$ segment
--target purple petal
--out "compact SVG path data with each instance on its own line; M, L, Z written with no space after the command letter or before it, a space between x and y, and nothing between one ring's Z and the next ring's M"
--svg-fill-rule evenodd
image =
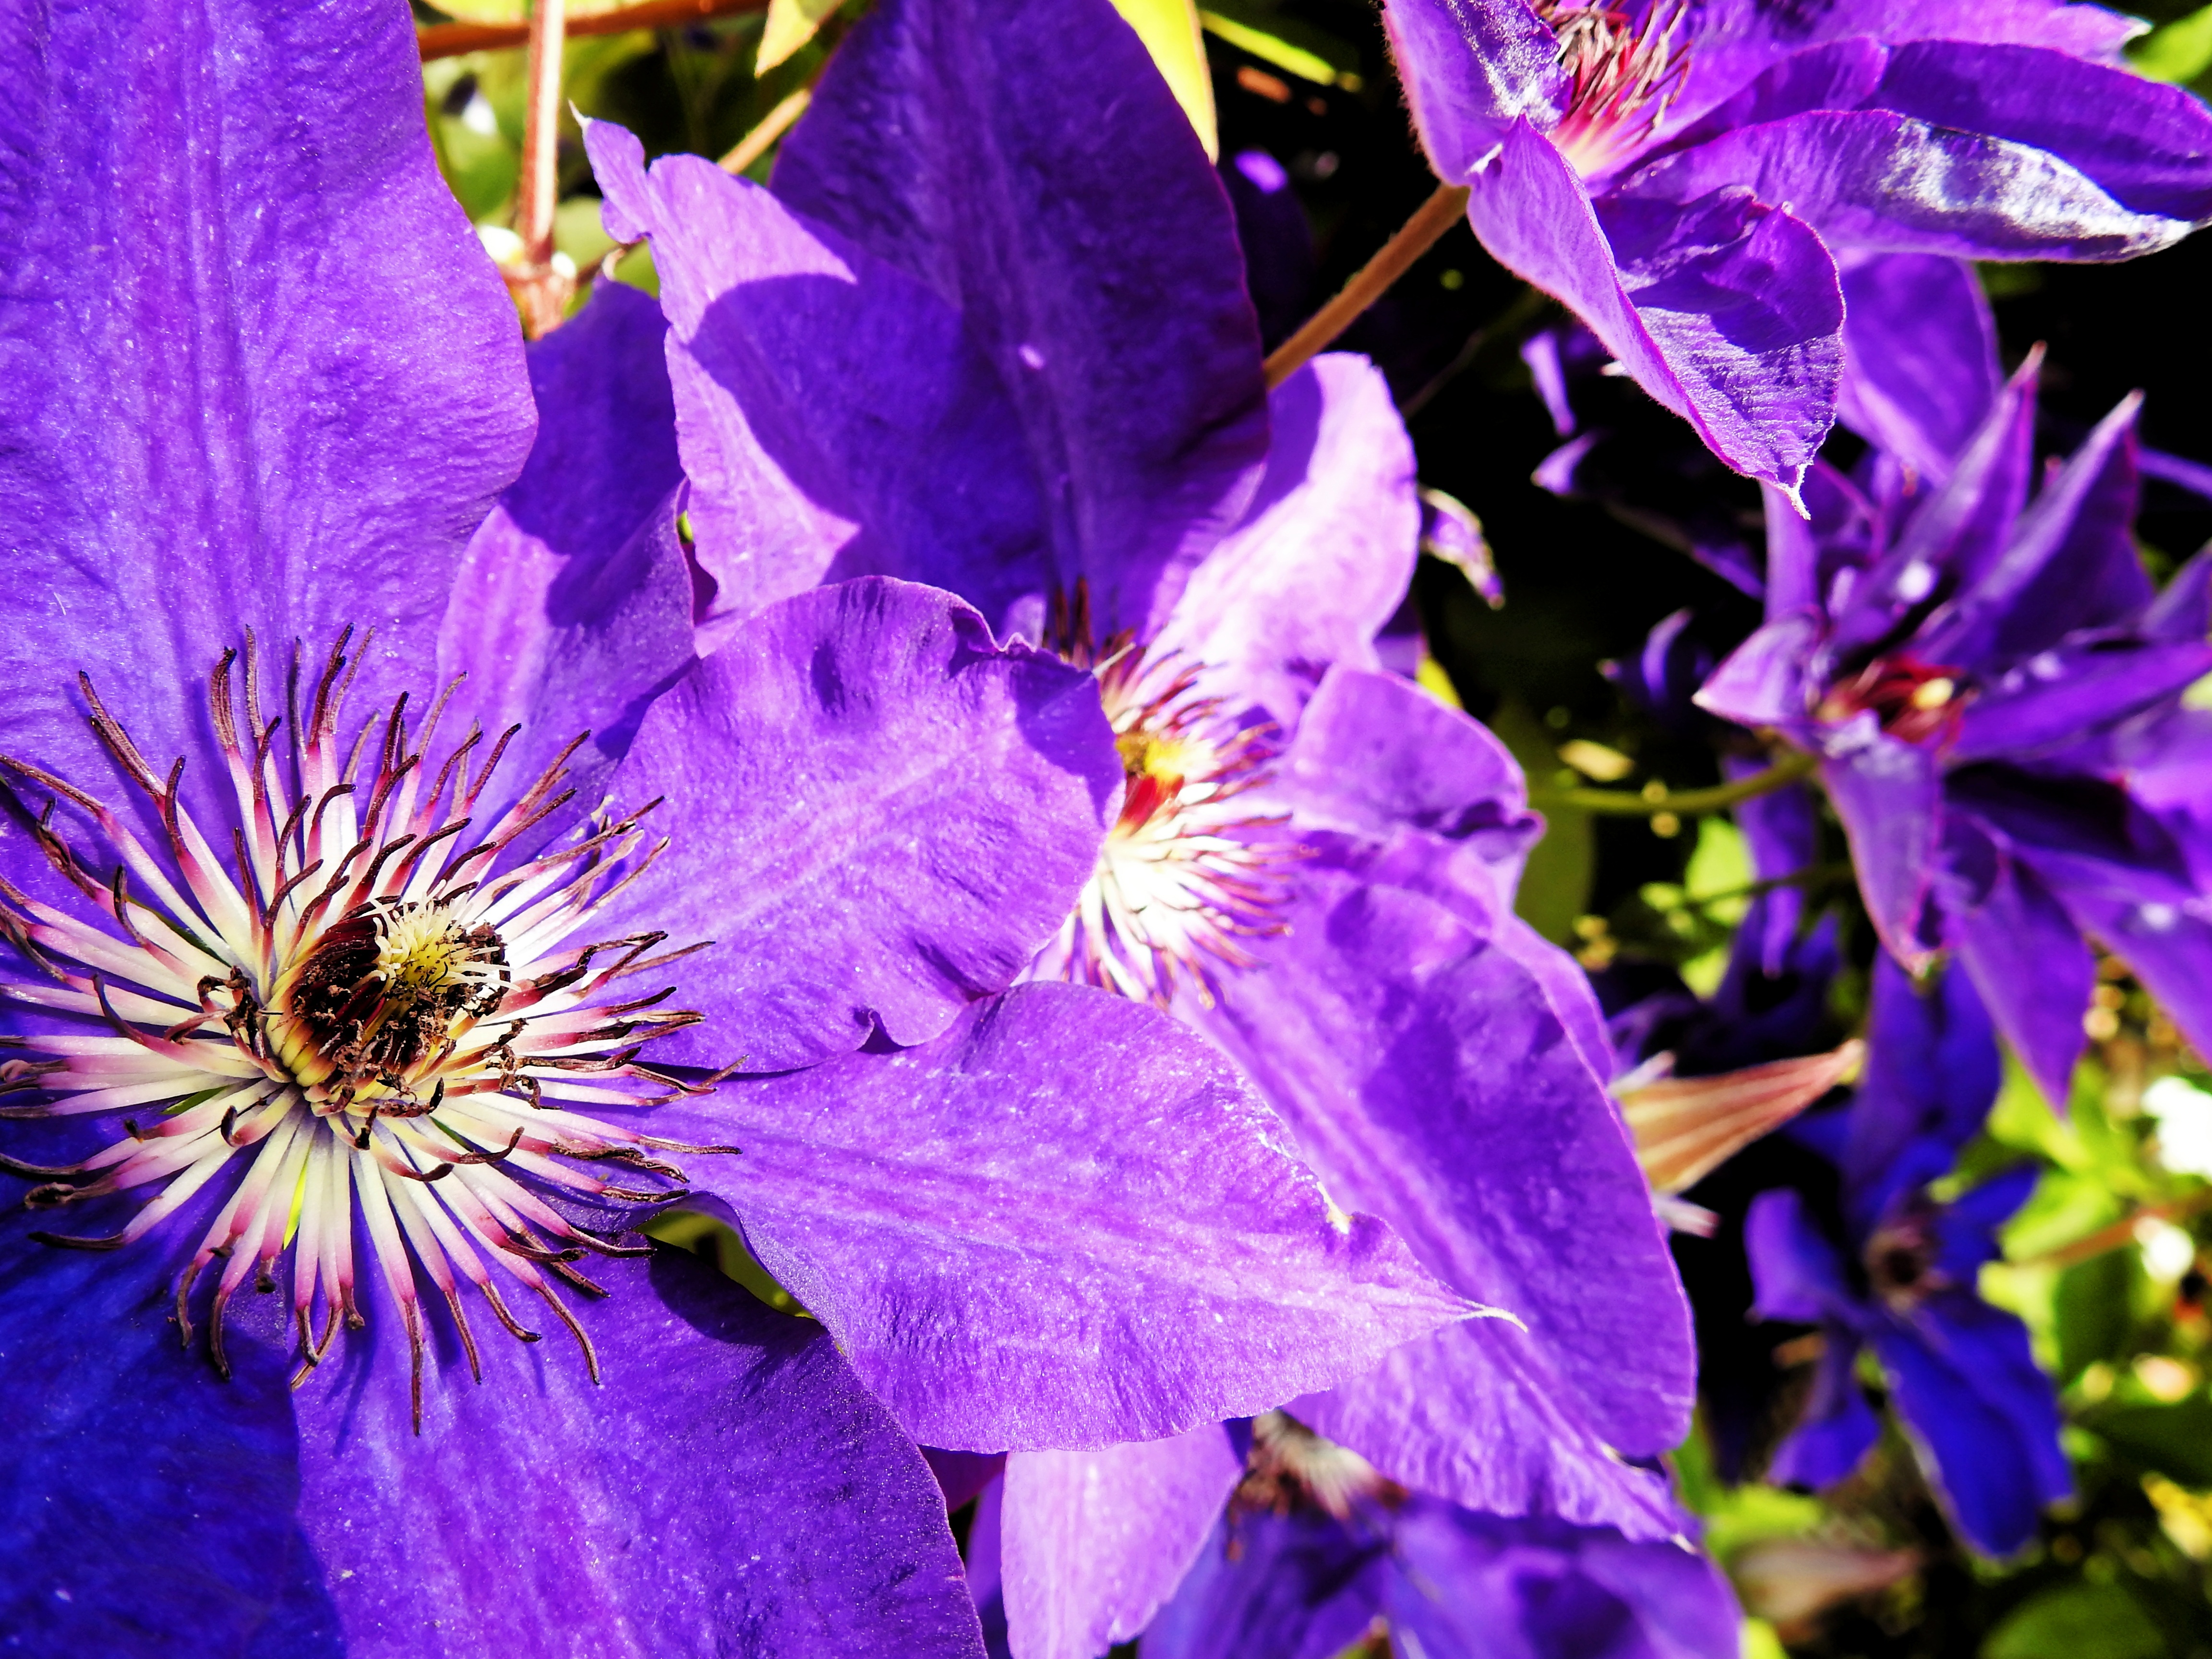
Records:
M608 282L569 324L530 347L530 369L542 424L528 464L471 539L449 599L439 643L438 683L467 675L443 715L448 737L459 737L473 718L493 739L517 723L523 728L502 758L503 775L517 794L581 731L592 740L576 757L580 797L596 800L605 775L626 750L649 702L693 661L692 580L676 532L673 494L682 480L663 343L667 329L653 299L632 288Z
M1770 64L1790 53L1827 41L1860 36L1895 43L1924 40L2036 45L2118 67L2123 64L2122 47L2141 27L2133 20L2097 5L2069 3L2068 0L1821 0L1821 3L1777 5L1771 0L1704 0L1699 8L1690 85L1675 107L1678 118L1686 119L1750 82Z
M2032 471L2039 352L2031 352L2001 393L1942 486L1913 512L1893 544L1855 586L1834 621L1829 647L1835 656L1889 644L1906 623L1954 594L1967 593L2002 565L2015 522L2027 501ZM1916 652L1936 651L1947 644L1941 612L1929 618L1928 635L1914 643Z
M660 863L619 898L599 925L610 935L648 928L714 945L685 961L679 977L684 998L711 1019L657 1046L663 1060L763 1070L799 1065L857 1047L878 1028L895 1043L933 1037L972 1000L1008 984L1061 921L1087 877L1117 804L1121 769L1091 677L1018 644L999 648L976 614L948 594L882 578L866 578L783 600L745 623L650 710L611 788L631 805L666 798L653 822L672 842Z
M1744 1240L1756 1294L1751 1313L1759 1319L1814 1325L1837 1317L1850 1301L1837 1251L1804 1212L1802 1197L1792 1188L1779 1188L1760 1193L1750 1204L1745 1221Z
M0 1350L9 1382L0 1393L0 1543L9 1565L0 1584L0 1627L22 1652L135 1655L181 1651L184 1632L205 1651L239 1651L270 1614L307 1554L293 1515L301 1487L284 1352L242 1332L230 1342L234 1375L226 1385L202 1351L181 1346L169 1312L169 1279L181 1262L158 1255L153 1241L118 1255L46 1248L26 1236L53 1220L24 1212L10 1177L9 1213L0 1224ZM210 1194L159 1236L210 1224L216 1205ZM103 1231L67 1224L63 1232Z
M2142 399L2131 395L2109 413L2010 530L2009 543L1980 577L1920 630L1920 648L1929 660L1966 664L2028 656L2081 629L2112 626L2136 617L2154 597L2130 532L2139 496L2135 421ZM2202 640L2206 629L2194 617L2177 637Z
M2212 112L2186 89L2145 79L2120 67L2086 63L2060 52L2033 46L1926 40L1897 47L1869 106L1896 112L1946 129L2005 139L2060 157L2128 209L2178 222L2177 236L2212 216Z
M362 708L422 685L454 565L467 538L528 452L532 416L514 307L436 167L423 125L421 76L410 21L399 8L305 8L271 0L215 9L186 0L17 13L4 28L0 150L12 158L0 204L0 240L9 250L9 301L0 311L0 375L10 391L0 428L0 501L15 570L0 634L0 726L8 749L92 783L110 773L67 678L82 667L106 690L133 692L135 738L156 763L202 749L207 671L252 626L264 648L264 684L281 677L296 637L318 662L349 623L377 629L353 695Z
M1372 641L1404 599L1417 558L1421 521L1412 447L1381 374L1360 358L1333 353L1312 362L1272 395L1273 438L1266 477L1246 516L1197 568L1151 650L1182 652L1240 713L1247 701L1286 727L1292 726L1321 673L1334 662L1360 669L1377 666Z
M1777 1486L1801 1485L1818 1491L1847 1479L1857 1468L1881 1437L1881 1425L1857 1380L1856 1364L1863 1346L1856 1333L1831 1322L1823 1332L1824 1345L1816 1365L1812 1391L1797 1426L1775 1450L1765 1473L1766 1480Z
M1692 1364L1686 1310L1619 1115L1536 978L1506 950L1431 899L1313 862L1299 877L1283 933L1254 945L1258 967L1224 979L1218 1016L1206 1024L1282 1111L1338 1203L1387 1219L1427 1267L1468 1296L1516 1316L1600 1436L1633 1455L1673 1446L1684 1431Z
M996 1482L1003 1473L1007 1455L951 1451L924 1446L921 1451L939 1484L949 1511L955 1511L979 1498L985 1489Z
M1394 1577L1387 1615L1401 1644L1428 1655L1635 1656L1641 1659L1738 1659L1741 1620L1728 1582L1711 1561L1676 1540L1635 1541L1607 1529L1572 1528L1555 1522L1503 1519L1417 1499L1399 1517L1394 1529L1401 1570Z
M708 620L726 626L816 582L867 574L890 574L957 589L1000 625L1016 599L1044 592L1051 580L1046 514L1013 407L951 307L919 281L799 216L766 191L695 156L665 156L647 173L639 142L618 127L592 122L585 136L611 209L631 234L650 236L671 327L669 357L698 560L716 584Z
M1730 95L1706 110L1692 125L1670 128L1656 153L1673 153L1699 145L1735 129L1770 122L1809 111L1856 108L1880 84L1889 58L1889 48L1867 34L1855 34L1846 38L1823 41L1778 59ZM1703 66L1701 51L1690 53L1690 70L1693 78Z
M1471 848L1494 873L1483 918L1507 914L1522 859L1540 830L1541 819L1528 809L1524 779L1510 753L1487 729L1395 676L1340 667L1330 672L1305 709L1268 792L1293 809L1300 827L1386 842L1407 827Z
M1752 635L1719 667L1695 695L1693 701L1711 713L1747 726L1805 727L1811 700L1808 694L1808 660L1822 635L1820 618L1806 610L1784 613Z
M1349 1526L1317 1510L1304 1508L1284 1515L1264 1510L1236 1513L1214 1530L1177 1595L1143 1637L1143 1659L1332 1659L1366 1634L1395 1576L1388 1532L1371 1525Z
M1139 1634L1188 1571L1243 1472L1243 1459L1219 1425L1207 1425L1182 1436L1089 1450L1018 1452L1008 1458L1000 1522L1004 1593L1011 1642L1028 1659L1089 1659Z
M2049 884L2075 925L2124 961L2194 1046L2212 1042L2212 922L2182 908L2166 880L2136 875L2121 866L2084 869L2087 861L2040 848L2024 848L2021 857Z
M1891 110L1815 111L1730 131L1694 149L1661 157L1623 180L1623 194L1652 202L1692 204L1726 186L1747 187L1761 202L1781 202L1836 248L1923 253L1969 258L2119 259L2156 250L2189 234L2192 221L2127 206L2069 161L2039 148L2000 137L1953 131Z
M1101 637L1123 628L1155 633L1191 567L1241 515L1266 457L1267 422L1258 333L1227 198L1192 128L1134 34L1105 0L894 0L876 9L843 44L776 162L776 194L932 288L955 307L1012 397L1050 510L1051 543L1062 582L1084 581Z
M1464 1315L1466 1306L1429 1278L1379 1222L1332 1212L1315 1178L1285 1148L1279 1122L1205 1042L1155 1009L1088 988L1035 982L966 1012L940 1038L919 1048L849 1054L803 1073L725 1085L714 1100L658 1108L654 1132L738 1139L745 1152L713 1165L711 1189L727 1198L759 1260L829 1327L861 1374L918 1439L953 1449L1075 1447L1159 1437L1260 1410L1366 1368L1391 1346Z
M1249 286L1265 344L1271 349L1289 336L1310 312L1318 273L1313 231L1286 169L1266 149L1247 149L1222 159L1216 168L1231 202Z
M1733 813L1745 840L1754 881L1780 881L1811 868L1818 857L1819 823L1812 795L1803 786L1796 784L1738 803ZM1752 950L1765 976L1778 979L1784 975L1808 896L1802 887L1784 885L1770 890L1755 902L1756 917L1746 916L1741 948ZM1748 761L1723 759L1723 775L1732 779L1751 775L1762 768Z
M2112 784L2085 779L2039 779L1997 767L1980 766L1954 773L1948 789L1955 802L2046 885L2078 927L2124 961L2193 1043L2212 1042L2212 925L2198 914L2202 881L2174 831L2189 826L2155 817Z
M1850 1117L1850 1135L1842 1160L1856 1225L1869 1229L1891 1194L1947 1170L1955 1152L1978 1132L1996 1097L2003 1076L1990 1020L1968 974L1944 970L1929 985L1918 985L1885 952L1875 962L1866 1072ZM1917 1142L1935 1148L1934 1168L1920 1171L1905 1154Z
M927 1654L981 1657L981 1640L937 1486L926 1465L817 1325L769 1310L682 1252L594 1266L610 1295L575 1313L599 1352L605 1386L594 1387L574 1344L538 1309L544 1342L518 1345L492 1325L477 1335L486 1376L479 1388L450 1340L424 1380L422 1433L411 1431L407 1350L389 1303L367 1310L378 1340L346 1339L295 1397L301 1419L301 1522L351 1656L532 1652L573 1640L666 1652L713 1652L741 1634L755 1651L798 1655Z
M1300 1421L1364 1456L1386 1475L1408 1486L1493 1514L1555 1516L1579 1524L1611 1526L1639 1539L1672 1537L1684 1527L1663 1477L1624 1463L1575 1407L1576 1385L1545 1354L1540 1334L1496 1319L1472 1320L1395 1351L1375 1371L1328 1392L1295 1401L1289 1408ZM1607 1368L1617 1372L1638 1367L1626 1350Z
M1838 415L1848 425L1932 483L1941 484L1989 411L2003 379L1997 360L1996 327L1987 299L1972 268L1960 261L1916 254L1857 254L1838 261L1845 306L1845 369L1838 399Z
M1875 1340L1899 1411L1925 1449L1952 1516L1965 1540L1984 1553L2002 1557L2021 1549L2035 1535L2042 1506L2071 1496L2071 1478L2058 1442L2060 1422L2052 1382L2034 1364L2026 1328L2019 1319L1961 1292L1924 1308L1915 1329L1879 1327Z
M1510 124L1523 116L1547 128L1565 110L1571 82L1560 65L1558 38L1525 0L1386 0L1383 23L1423 149L1437 175L1449 183L1467 182L1495 152Z
M2017 860L2000 855L1997 877L1984 902L1955 922L1960 963L1971 977L2000 1032L2026 1065L2055 1110L2064 1111L2074 1072L2087 1040L2081 1024L2094 988L2095 960L2075 926L2039 878Z
M1984 688L1966 708L1950 754L1957 763L2050 750L2180 693L2212 669L2212 646L2198 641L2142 645L2094 638L2045 651Z
M1869 715L1844 729L1858 744L1846 750L1833 745L1820 773L1832 804L1844 825L1863 897L1884 945L1902 961L1918 966L1929 955L1916 933L1940 836L1943 785L1935 758L1926 750L1881 733L1857 729L1873 725Z
M1488 250L1513 271L1567 304L1651 396L1689 421L1716 454L1739 471L1793 489L1830 426L1841 358L1842 303L1832 263L1816 237L1790 214L1765 208L1744 192L1718 192L1684 210L1644 211L1608 202L1603 228L1582 183L1559 152L1523 119L1507 128L1500 154L1471 181L1470 222Z

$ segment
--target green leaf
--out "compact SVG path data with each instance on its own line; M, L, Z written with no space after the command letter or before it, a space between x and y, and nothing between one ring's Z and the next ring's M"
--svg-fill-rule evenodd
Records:
M2073 1266L2061 1273L2054 1294L2054 1310L2061 1381L2072 1379L2094 1361L2121 1358L2132 1328L2133 1279L2140 1271L2134 1249L2117 1249Z
M1342 85L1350 90L1358 90L1357 55L1347 47L1249 7L1217 1L1215 5L1200 9L1198 15L1206 31L1257 58L1299 78L1322 86Z
M2198 1489L2212 1488L2212 1400L2200 1391L2172 1404L2116 1401L2083 1412L2082 1425L2100 1437L2112 1452L2142 1468L2157 1470L2184 1486Z
M838 9L843 0L770 0L755 67L755 75L761 76L787 61L812 40L824 21Z
M2175 83L2191 82L2212 69L2212 4L2156 28L2130 46L2128 54L2134 70L2148 78Z
M1218 159L1218 135L1210 72L1201 37L1200 17L1192 0L1113 0L1116 9L1139 36L1170 90L1190 120L1211 161Z
M1575 923L1586 911L1595 866L1595 837L1590 815L1554 802L1546 805L1547 830L1528 860L1516 896L1516 912L1545 939L1571 948L1576 941ZM1540 785L1559 769L1551 732L1525 704L1510 700L1499 705L1488 723L1533 781Z
M2167 1650L2160 1631L2130 1593L2118 1583L2068 1583L2037 1593L2013 1611L1981 1645L1981 1659L2157 1659Z

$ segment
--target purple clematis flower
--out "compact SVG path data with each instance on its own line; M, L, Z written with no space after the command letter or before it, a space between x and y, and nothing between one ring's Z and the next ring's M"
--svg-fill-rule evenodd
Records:
M1890 951L1915 967L1954 947L2002 1031L2052 1101L2064 1101L2093 986L2090 937L2127 961L2197 1042L2212 1036L2205 987L2211 944L2186 777L2139 796L2133 775L2154 728L2177 712L2183 690L2212 668L2206 588L2212 564L2200 556L2155 593L2128 534L2137 498L2133 398L2114 410L2031 501L2035 362L1994 395L1968 439L1933 479L1877 451L1855 481L1821 464L1808 478L1809 525L1770 499L1765 623L1698 693L1703 706L1743 724L1776 730L1821 759L1820 776L1848 833L1868 908ZM1966 383L1994 380L1979 341L1956 343Z
M1936 1203L1924 1190L1978 1129L1996 1095L2002 1072L1991 1028L1969 977L1953 971L1923 994L1886 954L1877 963L1866 1079L1849 1108L1806 1122L1795 1133L1823 1144L1842 1171L1842 1247L1820 1228L1796 1190L1763 1193L1753 1204L1745 1231L1761 1317L1819 1325L1825 1340L1807 1418L1776 1452L1767 1478L1820 1487L1845 1478L1875 1443L1880 1427L1855 1378L1860 1349L1872 1347L1959 1530L1975 1548L1994 1556L2013 1553L2033 1537L2040 1509L2071 1493L2053 1386L2034 1363L2021 1320L1982 1301L1974 1287L1978 1267L1999 1255L1994 1231L2027 1200L2037 1176L2033 1164L1992 1177L1949 1203Z
M1180 1591L1145 1633L1139 1651L1151 1659L1326 1659L1387 1626L1395 1649L1452 1659L1500 1655L1553 1659L1725 1659L1737 1651L1741 1620L1726 1582L1710 1562L1674 1540L1633 1540L1607 1528L1577 1527L1554 1519L1481 1515L1390 1486L1359 1457L1276 1414L1261 1419L1239 1435L1251 1443L1249 1467Z
M992 631L955 595L878 575L782 596L700 645L657 308L615 291L525 358L509 303L432 164L404 8L173 3L15 18L8 37L3 225L16 272L0 308L0 489L19 579L0 599L0 930L7 933L5 1165L27 1206L0 1220L1 1626L19 1651L416 1654L635 1647L779 1654L981 1651L939 1494L909 1435L1023 1448L1174 1433L1339 1380L1466 1311L1376 1223L1336 1212L1228 1064L1158 1011L1079 987L1008 987L1075 901L1118 811L1123 776L1091 676ZM655 1255L629 1225L676 1200L720 1206L819 1322L776 1316L683 1255Z
M1729 465L1794 495L1835 414L1847 358L1841 332L1851 294L1837 265L1867 252L1990 259L2118 259L2164 246L2212 217L2212 116L2188 93L2130 76L2118 51L2136 24L2099 8L2048 0L1625 0L1615 5L1551 0L1389 0L1385 18L1424 147L1441 179L1469 186L1473 228L1500 263L1567 304L1646 392L1685 418Z
M645 166L635 140L603 125L586 131L614 234L652 238L700 565L716 584L710 629L781 593L859 568L929 579L1097 672L1127 778L1121 811L1085 888L1029 972L1164 1005L1231 1054L1286 1122L1339 1205L1382 1218L1459 1293L1507 1313L1398 1350L1382 1370L1298 1408L1398 1479L1470 1504L1666 1532L1676 1524L1659 1475L1621 1462L1672 1446L1685 1431L1692 1363L1684 1307L1615 1107L1598 1009L1578 969L1511 915L1519 859L1538 827L1510 756L1478 725L1377 668L1372 641L1404 597L1420 524L1410 446L1376 374L1357 358L1321 358L1267 398L1228 203L1196 140L1132 33L1102 0L1048 0L984 9L960 0L893 0L854 30L781 155L772 194L684 155ZM1073 55L1096 70L1075 83L1046 67Z

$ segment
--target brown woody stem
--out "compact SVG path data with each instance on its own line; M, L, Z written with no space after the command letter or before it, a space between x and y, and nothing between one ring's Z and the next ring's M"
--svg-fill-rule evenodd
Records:
M576 36L609 34L638 29L678 27L717 16L763 9L769 0L647 0L645 3L611 12L590 13L569 21L566 33ZM481 51L524 46L529 37L529 24L455 22L421 26L417 30L418 49L424 62Z
M1265 374L1269 389L1279 386L1313 356L1327 348L1462 217L1470 192L1467 185L1440 185L1433 194L1337 295L1266 359Z

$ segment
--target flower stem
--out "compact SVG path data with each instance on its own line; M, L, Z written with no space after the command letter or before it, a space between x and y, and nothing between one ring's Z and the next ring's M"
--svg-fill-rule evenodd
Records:
M615 11L590 13L568 21L567 33L579 36L622 33L632 30L676 27L721 15L763 9L768 0L648 0L644 3ZM424 62L480 51L511 48L526 45L530 29L528 24L456 22L425 25L417 28L418 50Z
M771 148L805 111L811 101L811 88L802 88L782 99L717 162L722 169L733 174L741 174Z
M1774 792L1809 775L1819 766L1819 757L1807 752L1792 752L1760 772L1728 784L1671 793L1658 785L1643 793L1581 788L1551 791L1531 791L1531 800L1540 805L1549 803L1590 813L1624 816L1654 817L1665 813L1678 816L1717 812L1738 803Z
M1396 282L1412 264L1462 218L1470 191L1465 185L1442 185L1340 293L1266 358L1265 371L1268 389L1279 386L1313 356L1326 348Z
M557 148L565 29L565 0L534 0L529 21L526 104L515 224L524 251L507 276L529 337L540 337L559 325L574 290L573 273L566 276L554 266L554 225L558 198Z

